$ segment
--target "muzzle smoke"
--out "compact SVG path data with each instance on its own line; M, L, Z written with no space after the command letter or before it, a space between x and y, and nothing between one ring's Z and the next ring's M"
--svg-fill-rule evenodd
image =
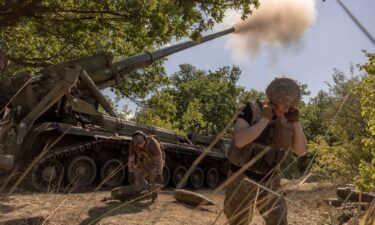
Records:
M297 48L301 46L300 39L305 32L313 25L316 16L314 0L261 0L261 5L257 10L244 21L235 21L234 26L236 30L235 34L230 36L225 46L231 50L233 58L238 62L244 61L249 56L254 58L260 49L264 48L271 51L275 50L275 47L290 48Z

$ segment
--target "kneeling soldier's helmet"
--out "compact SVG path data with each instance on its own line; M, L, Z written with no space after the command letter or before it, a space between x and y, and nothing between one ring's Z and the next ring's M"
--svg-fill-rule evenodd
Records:
M144 132L140 131L137 131L133 133L132 138L132 139L134 143L134 145L139 146L143 145L145 142L146 138L146 134Z
M271 102L275 104L285 104L291 106L297 106L301 98L301 92L299 87L297 83L292 79L285 77L280 77L276 78L270 83L266 89L266 93Z
M133 138L138 135L145 137L146 137L146 135L143 131L139 130L137 131L135 131L132 135Z

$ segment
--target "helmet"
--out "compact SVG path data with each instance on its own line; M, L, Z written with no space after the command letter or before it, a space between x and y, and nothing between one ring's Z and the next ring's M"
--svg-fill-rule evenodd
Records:
M300 89L298 85L293 79L285 77L277 77L270 83L266 89L266 93L271 102L275 104L285 104L291 106L297 106L301 98L301 93Z
M142 135L140 136L146 137L146 135L143 131L139 130L137 131L135 131L132 135L133 139L136 135Z

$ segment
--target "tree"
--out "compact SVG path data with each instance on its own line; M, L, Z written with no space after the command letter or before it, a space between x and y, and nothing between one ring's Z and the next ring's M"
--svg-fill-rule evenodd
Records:
M177 130L185 133L190 125L194 124L202 129L204 126L210 134L216 134L222 130L232 117L238 105L238 97L242 89L236 85L241 72L238 67L225 67L221 68L216 71L208 71L200 70L189 64L180 65L180 70L171 76L171 84L163 88L156 94L146 101L145 106L141 108L138 117L139 121L147 122L149 124L158 125L155 121L145 118L145 112L155 115L162 119L170 121L171 124L175 124ZM176 110L172 112L161 109L169 108L169 105L174 105ZM153 103L158 102L158 104Z
M361 98L361 94L354 90L362 85L361 76L352 76L348 79L341 71L335 70L333 77L334 84L328 84L329 88L328 92L320 92L315 99L316 101L307 106L308 117L305 117L303 121L308 125L307 134L310 140L309 147L312 151L312 153L317 155L316 162L313 167L314 174L326 178L335 178L346 182L352 180L359 172L358 166L361 161L370 162L372 157L371 152L364 145L362 140L370 135L368 128L367 130L366 119L362 113Z
M326 92L321 90L314 98L310 98L309 102L302 107L301 112L301 122L303 126L305 134L308 140L312 140L319 135L324 136L328 126L328 121L329 119L326 114L328 109L329 109L331 100Z
M262 100L266 99L266 95L265 92L255 90L255 89L246 90L243 88L242 87L241 93L239 99L239 103L243 104L249 101L256 101L258 99Z
M243 18L252 13L252 8L259 5L258 0L220 1L193 0L185 1L178 0L174 1L169 0L161 1L154 0L144 1L139 0L121 1L104 0L100 1L46 0L28 0L24 1L12 0L1 0L0 5L0 59L9 63L3 63L2 73L9 75L25 69L36 70L58 62L102 52L111 52L114 56L123 55L128 55L151 49L168 43L173 39L178 39L189 36L196 40L202 32L212 28L215 22L221 22L224 16L225 10L234 9L242 12Z
M100 53L107 52L116 57L124 55L132 55L147 50L153 50L171 42L189 36L194 39L198 39L201 32L209 30L214 24L222 21L225 11L229 9L241 11L244 18L252 13L253 9L259 5L258 0L221 1L191 0L166 0L162 1L152 0L145 1L137 0L118 1L106 0L97 1L49 0L0 0L0 79L32 72L36 73L47 66L64 61ZM138 70L124 76L122 81L115 87L117 96L128 98L136 102L156 90L168 80L163 65L163 61L159 61L146 69Z
M199 100L194 98L191 102L190 100L188 107L186 111L183 115L181 119L181 126L183 131L187 131L192 128L195 130L192 132L199 132L199 128L203 128L207 126L207 124L202 113L202 108L203 108L202 104Z
M135 117L137 122L144 124L157 126L178 131L178 124L175 118L176 118L177 109L176 104L175 97L168 92L164 91L160 91L156 93L143 105L142 105L140 110L136 113Z
M368 74L363 78L361 85L356 89L360 96L361 107L362 111L362 115L366 124L366 130L368 131L368 135L362 139L365 148L372 153L372 158L368 160L361 160L361 164L359 166L360 175L357 177L356 181L358 188L364 190L371 191L375 190L375 54L366 53L368 58L368 62L360 67L364 71Z

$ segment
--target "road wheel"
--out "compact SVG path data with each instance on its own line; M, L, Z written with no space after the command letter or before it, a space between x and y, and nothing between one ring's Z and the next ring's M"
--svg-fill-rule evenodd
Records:
M219 183L220 178L219 177L219 173L217 169L215 168L211 168L209 169L208 170L206 175L206 179L208 187L213 188L217 187Z
M115 187L120 186L123 181L125 177L125 171L123 162L117 159L112 158L106 161L101 168L100 175L101 182L104 182L104 185L108 187Z
M34 188L39 191L43 192L58 191L57 188L58 189L61 183L64 170L63 166L59 161L51 159L50 159L43 162L37 164L33 169L31 173L31 177L33 188Z
M181 188L185 186L186 184L186 182L180 184L180 183L185 175L187 171L186 167L182 166L177 166L179 167L176 167L173 173L173 185L176 187Z
M94 180L96 176L97 172L97 168L95 163L93 159L87 156L78 156L71 160L70 162L67 169L67 177L69 182L73 187L75 186L79 187L86 186L90 185Z
M168 166L166 164L163 168L163 175L162 173L163 181L163 186L166 187L167 187L170 181L170 171Z
M204 179L205 175L203 169L199 167L196 167L192 172L189 179L190 179L190 183L194 189L198 189L202 187L204 183Z

